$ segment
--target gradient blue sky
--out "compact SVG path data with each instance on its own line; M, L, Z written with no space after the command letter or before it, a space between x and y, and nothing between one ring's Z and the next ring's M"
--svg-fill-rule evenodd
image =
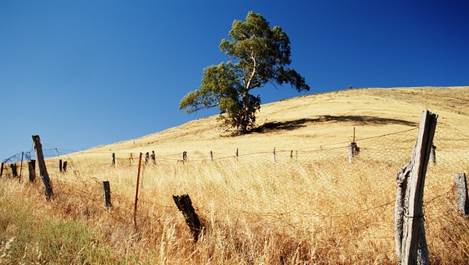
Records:
M0 110L3 116L0 134L0 158L31 148L31 135L39 133L47 146L76 149L137 137L180 124L186 121L213 113L213 110L189 115L178 109L178 102L187 92L196 88L200 81L203 68L227 59L218 49L219 41L226 36L234 19L243 19L249 10L262 13L273 25L281 25L292 41L292 66L302 73L312 88L311 93L353 87L445 85L469 85L469 1L409 1L259 1L164 1L72 0L42 1L0 0ZM287 86L278 88L267 87L259 90L265 103L298 94Z

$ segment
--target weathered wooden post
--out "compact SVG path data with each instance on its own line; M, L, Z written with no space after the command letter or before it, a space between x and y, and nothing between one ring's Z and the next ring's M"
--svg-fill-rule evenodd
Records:
M192 204L191 200L188 194L183 194L185 195L177 196L173 195L173 199L177 207L182 213L189 228L191 232L195 242L197 242L200 234L202 232L203 228L198 216L193 207Z
M3 175L4 166L4 162L1 163L0 172L0 177L4 176Z
M112 166L115 166L116 164L116 158L115 153L112 153Z
M293 150L291 150L290 153L290 158L293 159Z
M32 138L34 146L34 148L36 151L36 156L39 168L40 175L44 185L45 189L46 200L50 200L52 198L53 194L53 190L47 170L46 165L44 159L42 147L39 135L33 135Z
M468 191L466 174L464 173L459 173L455 175L454 180L454 195L455 195L457 211L463 216L465 217L469 217L469 202Z
M149 152L146 152L145 157L145 165L148 164L150 157L150 156Z
M143 153L140 152L139 157L138 169L137 176L136 188L134 204L134 211L133 215L134 227L136 231L137 229L137 213L138 197L140 182L140 175L141 171L142 159Z
M111 198L111 194L110 183L109 181L103 181L103 189L104 207L108 210L112 208Z
M436 165L436 146L432 144L431 148L430 157L430 158L432 162L432 164Z
M37 161L33 160L30 160L28 163L29 180L31 182L35 182L36 175L35 168L36 170L35 162Z
M133 158L133 153L130 153L129 158L129 165L132 166Z
M63 172L63 163L62 159L59 159L59 172Z
M411 264L429 264L427 243L425 234L423 210L422 211L425 179L428 164L438 116L426 110L422 115L420 125L417 141L410 161L399 173L397 177L396 205L395 210L395 234L396 254L400 264L410 265Z
M18 177L17 168L17 167L16 163L12 163L14 164L10 164L10 166L12 173L12 177Z
M24 159L24 152L22 152L20 166L20 170L19 177L21 180L22 176L23 161Z
M153 149L151 156L151 160L152 160L154 165L156 165L156 155L154 150Z
M239 157L239 150L237 147L236 150L235 154L237 161Z
M212 162L214 160L213 153L214 152L210 151L210 156Z
M273 153L273 158L274 162L277 162L276 155L276 149L274 146Z
M348 159L349 163L351 163L353 162L353 158L358 154L360 150L356 142L356 134L355 127L353 127L353 137L352 141L348 147Z
M187 161L187 152L185 151L183 151L182 158L183 163Z
M64 161L63 164L63 169L62 167L63 173L65 173L67 172L67 169L68 161Z

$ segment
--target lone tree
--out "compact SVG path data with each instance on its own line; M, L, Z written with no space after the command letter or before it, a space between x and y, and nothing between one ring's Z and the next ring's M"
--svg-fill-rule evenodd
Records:
M219 107L220 111L219 119L228 127L235 128L238 134L243 134L251 130L255 124L255 114L260 108L261 100L259 95L252 95L251 90L264 86L268 82L274 82L280 85L288 83L298 91L309 90L310 88L306 83L304 77L294 70L288 67L291 62L290 42L286 33L278 26L270 27L264 16L250 11L244 21L235 20L229 33L230 38L221 40L220 49L232 60L211 66L204 70L203 77L199 88L187 94L180 102L180 108L190 113L205 108Z

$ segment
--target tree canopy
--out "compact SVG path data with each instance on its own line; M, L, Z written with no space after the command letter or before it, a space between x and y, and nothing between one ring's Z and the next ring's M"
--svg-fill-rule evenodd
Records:
M200 87L186 95L180 102L180 109L192 112L205 108L220 107L220 118L226 126L236 129L236 133L243 134L255 127L255 114L260 108L261 100L259 95L252 95L251 90L264 86L267 82L273 82L280 85L289 84L298 91L309 90L309 86L301 75L293 69L288 67L291 63L291 54L290 41L286 33L278 26L271 27L265 18L261 15L250 11L244 21L235 20L229 33L229 38L221 41L220 48L230 59L230 61L207 67L204 71Z

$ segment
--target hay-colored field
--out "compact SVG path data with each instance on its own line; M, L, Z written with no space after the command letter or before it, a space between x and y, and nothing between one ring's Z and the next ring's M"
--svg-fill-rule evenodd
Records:
M60 157L70 162L68 173L57 173L57 158L47 160L56 195L54 202L38 202L38 207L59 218L85 221L112 250L113 257L122 259L124 263L167 264L395 264L393 232L393 211L396 173L409 158L416 136L421 111L427 108L440 115L434 143L437 147L437 162L429 166L425 190L425 219L431 262L438 264L466 264L469 259L469 221L456 214L451 190L453 175L458 172L469 172L469 87L429 88L357 89L300 97L263 105L258 117L259 130L248 135L233 137L223 136L214 117L193 121L174 128L139 138ZM198 244L192 243L182 216L173 204L171 195L188 193L207 228ZM138 217L138 232L134 231L132 223L132 204L135 188L137 153L156 151L156 166L150 161L143 170ZM26 193L30 199L38 197L39 185L31 187L26 183L4 182L7 187L4 197L8 199ZM114 207L110 213L102 209L101 180L110 180ZM361 153L349 164L345 147L351 140L354 126ZM188 163L179 163L183 150L188 152ZM76 264L86 263L80 253L75 253ZM113 151L117 156L117 167L110 166ZM213 151L215 161L210 160L209 151ZM0 230L3 239L11 235ZM97 263L114 263L103 259ZM21 256L9 261L20 262ZM233 157L238 147L239 158ZM128 160L132 152L133 161Z

